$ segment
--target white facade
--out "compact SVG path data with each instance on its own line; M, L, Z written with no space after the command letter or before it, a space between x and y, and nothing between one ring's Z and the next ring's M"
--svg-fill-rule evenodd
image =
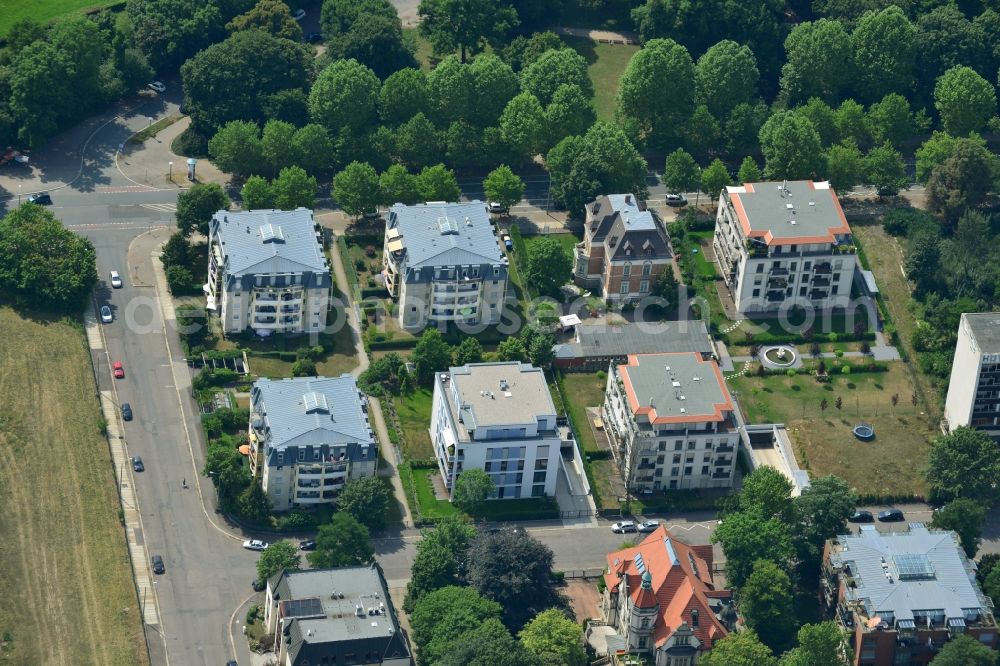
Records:
M1000 313L966 313L961 316L945 407L944 417L949 431L964 426L970 426L987 432L991 437L1000 438Z
M489 473L496 487L494 499L503 499L554 496L561 463L560 447L563 443L556 427L556 413L542 371L527 364L513 363L469 364L435 376L430 435L442 477L450 490L458 475L465 469L481 469Z
M610 363L603 411L603 417L617 462L627 478L630 492L679 490L705 488L726 488L732 486L735 462L740 444L740 421L714 360L702 361L699 355L691 353L631 355L627 364ZM673 384L690 395L676 394L676 402L687 406L675 408L675 416L669 416L668 395L661 392L654 400L652 408L643 390L635 366L639 365L684 372L685 366L702 369L676 376L672 381L664 371L662 382L668 387ZM716 385L718 398L699 399L695 383Z
M789 183L758 183L726 188L720 195L713 244L720 270L738 311L744 314L774 312L794 306L824 310L849 307L853 279L857 264L852 232L828 183L799 182Z

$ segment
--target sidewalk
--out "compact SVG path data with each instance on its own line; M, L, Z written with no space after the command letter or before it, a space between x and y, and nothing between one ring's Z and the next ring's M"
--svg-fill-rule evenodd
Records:
M559 27L555 29L556 33L569 36L588 38L596 42L627 44L639 44L638 36L632 32L620 32L604 30L593 30L584 28L564 27Z
M188 158L171 152L172 141L190 126L190 117L183 117L179 120L163 129L140 145L125 143L124 147L117 156L117 165L120 172L129 180L136 184L159 188L188 188L192 184L186 178ZM197 159L196 174L198 183L216 183L225 187L229 183L230 175L221 171L207 159Z

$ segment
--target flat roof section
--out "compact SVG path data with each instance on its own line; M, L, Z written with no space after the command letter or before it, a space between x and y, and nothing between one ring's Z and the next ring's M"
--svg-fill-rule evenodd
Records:
M1000 353L1000 312L990 312L988 313L962 313L962 319L968 326L981 352L985 354L991 354Z
M529 364L512 362L475 364L452 368L450 374L458 393L460 411L471 415L475 427L515 425L534 422L539 416L555 415L556 411L543 372Z
M726 418L725 412L733 412L734 406L717 363L713 360L705 360L697 353L630 354L626 363L618 367L633 414L647 414L652 423L718 422Z
M807 244L812 243L835 243L837 235L851 234L851 230L835 193L828 182L800 181L753 183L727 187L727 192L746 236L763 240L769 245Z

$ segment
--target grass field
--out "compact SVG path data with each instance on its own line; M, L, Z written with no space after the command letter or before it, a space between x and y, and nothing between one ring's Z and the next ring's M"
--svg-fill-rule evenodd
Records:
M108 445L99 428L100 415L91 367L82 332L69 324L23 318L6 307L0 309L0 501L4 508L0 520L0 593L6 601L0 607L0 636L11 639L0 652L0 662L22 664L92 664L112 666L147 663L137 598L123 532Z
M395 396L393 400L406 441L403 452L407 459L426 459L434 456L428 429L431 422L431 416L433 395L431 390L424 388L419 388L409 395L405 396Z
M567 411L571 414L574 422L580 431L579 435L584 452L598 451L598 447L586 411L587 407L599 407L604 403L606 383L599 381L594 373L567 373L563 376L562 384Z
M6 37L12 25L21 19L30 18L43 24L60 17L72 13L82 13L86 11L99 9L110 5L117 4L118 0L0 0L0 37Z
M588 73L593 83L595 94L594 101L598 119L609 120L614 116L619 81L630 59L640 48L635 45L621 45L596 43L588 39L562 36L566 43L583 56L588 64Z
M920 471L926 459L930 440L935 434L920 404L912 405L912 383L903 363L891 363L887 372L832 376L829 383L823 384L806 375L759 378L750 376L727 380L750 420L755 423L786 422L800 466L809 470L811 476L837 474L862 493L897 494L923 494L924 486ZM876 439L870 443L859 442L851 433L851 426L862 420L875 425ZM893 408L891 401L893 395L899 395L898 404ZM842 409L835 407L838 396L842 401ZM824 398L827 402L827 409L820 408Z

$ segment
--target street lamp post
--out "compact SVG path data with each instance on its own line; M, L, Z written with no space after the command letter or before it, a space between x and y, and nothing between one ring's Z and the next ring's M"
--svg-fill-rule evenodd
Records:
M153 120L152 116L147 118L148 122L147 129L152 125Z
M169 162L168 163L168 181L172 183L172 168L173 162L171 161Z
M18 207L20 207L21 203L21 192L22 184L18 184Z

